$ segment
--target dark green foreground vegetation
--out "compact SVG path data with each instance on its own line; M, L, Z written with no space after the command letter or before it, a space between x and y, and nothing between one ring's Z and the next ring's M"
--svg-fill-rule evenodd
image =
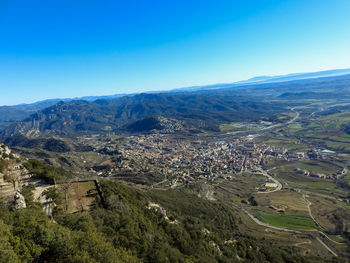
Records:
M237 232L235 215L229 208L221 204L205 201L190 194L173 191L142 192L111 182L102 182L102 187L105 197L105 208L100 207L88 213L80 214L68 214L64 212L60 205L62 198L59 193L52 191L48 194L59 204L54 213L54 221L49 219L43 212L40 205L32 201L31 188L27 187L22 191L27 201L28 209L13 211L3 206L0 211L0 262L85 262L91 263L100 262L106 263L125 262L316 262L311 258L303 258L290 251L244 236ZM157 203L166 209L167 218L159 211L147 207L152 202Z
M73 177L73 174L70 172L68 172L62 168L55 167L44 163L44 162L32 159L24 163L25 168L29 171L29 173L33 175L33 177L39 179L43 180L47 183L54 184L57 180L64 179L66 180Z

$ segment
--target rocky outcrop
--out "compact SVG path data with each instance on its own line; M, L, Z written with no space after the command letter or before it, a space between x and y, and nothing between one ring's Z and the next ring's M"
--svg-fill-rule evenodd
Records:
M30 178L31 176L27 170L22 163L23 159L20 155L13 152L10 148L3 144L0 144L0 193L6 200L11 202L11 200L16 193L16 190L20 189L22 185L26 183Z
M13 208L17 210L19 209L23 209L27 207L26 204L26 202L24 196L18 191L17 191L14 197L14 201Z

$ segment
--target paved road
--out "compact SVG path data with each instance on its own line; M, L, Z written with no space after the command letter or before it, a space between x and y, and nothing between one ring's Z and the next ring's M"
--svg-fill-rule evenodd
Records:
M250 213L250 212L242 207L239 206L233 203L234 206L239 209L243 211L257 224L261 226L262 226L273 229L282 231L296 233L300 234L301 232L296 230L288 229L286 228L273 226L268 224L261 221Z
M331 240L326 234L321 231L317 230L307 230L299 231L286 228L273 226L266 223L262 222L254 216L248 211L242 207L234 203L232 203L236 208L241 210L247 214L256 224L272 229L299 234L303 233L304 232L317 232L321 234L321 235L325 237L329 240L336 243L343 245L343 243L341 243ZM326 244L317 236L316 235L316 240L330 252L333 256L337 257L338 255Z
M248 211L242 207L238 205L233 203L234 206L239 209L246 213L256 224L272 229L288 232L297 233L303 233L300 231L294 230L286 228L273 226L266 223L262 222ZM267 173L269 172L264 170L260 167L256 168L265 176L270 180L277 184L277 188L271 191L258 191L257 194L267 194L279 191L282 189L282 184L277 180ZM287 122L280 124L275 124L261 129L261 131L268 130L288 125L293 123L300 117L300 113L296 111L292 107L291 111L295 112L296 116ZM317 232L332 242L337 244L342 245L345 243L340 243L331 239L323 232L319 230L303 230L303 232ZM303 197L307 203L308 208L310 216L317 226L321 227L319 223L315 219L312 214L310 207L312 203L306 198L304 194ZM328 250L333 256L337 257L338 255L318 237L315 239Z
M292 119L285 124L290 124L295 122L300 116L300 113L296 111L295 112L295 108L293 108L290 110L296 113L296 116Z
M241 210L247 214L256 224L272 229L299 234L300 234L307 231L308 232L318 232L324 236L331 241L336 242L332 240L327 236L327 235L322 232L318 230L307 230L299 231L286 228L278 227L267 224L262 222L254 216L248 211L242 207L241 207L236 204L232 203L235 207ZM316 240L328 250L333 256L337 257L338 255L326 244L317 236L316 235ZM343 243L338 243L341 244Z
M338 257L338 255L327 246L319 237L316 237L316 238L329 252L336 257Z
M269 228L282 231L296 233L303 233L299 231L286 228L273 226L268 224L261 221L253 215L247 210L238 204L235 203L231 201L231 202L228 203L231 204L236 208L239 210L241 210L247 214L256 224ZM221 189L230 193L232 193L232 192L225 188L219 186ZM313 230L311 231L315 231L317 230Z
M264 131L276 128L285 126L293 123L300 117L300 113L294 110L296 109L292 108L291 111L295 113L297 115L290 120L288 122L276 124L271 125L267 127L262 128L257 130L247 131L234 131L228 132L225 134L230 135L236 135L245 133L252 134L259 133L260 131Z
M235 204L233 204L236 208L240 209L246 213L256 224L272 229L288 232L297 233L303 233L300 231L292 230L287 228L277 227L270 225L266 223L262 222L245 209ZM282 184L270 175L268 174L269 173L260 167L257 169L261 171L263 175L267 177L278 185L278 187L272 191L264 192L260 191L256 193L260 194L266 194L274 192L279 191L282 189ZM312 203L307 199L306 198L305 194L303 194L303 198L307 203L309 214L312 219L316 224L316 225L322 229L320 225L316 220L312 214L311 209L310 207ZM339 245L344 245L344 243L342 243L335 241L330 238L323 232L319 230L304 230L303 232L307 231L310 232L317 232L330 241ZM338 256L333 250L318 237L316 237L316 240L327 249L330 253L336 257Z
M161 181L157 183L154 183L152 186L151 184L151 188L153 188L158 185L168 182L168 179L166 173L164 176L164 179Z
M281 190L282 188L282 184L277 180L270 175L269 175L267 171L264 170L260 167L257 169L265 176L270 180L277 184L277 188L273 190L269 191L259 191L256 193L261 194L266 194L276 192Z
M306 201L309 215L315 223L315 224L321 228L323 227L316 221L316 220L312 214L311 209L311 207L310 209L312 203L307 199L305 194L302 195L304 200Z
M336 241L331 239L328 235L323 232L325 229L322 227L314 217L312 213L311 208L312 203L307 199L305 194L303 194L303 198L307 203L307 204L309 215L315 223L321 230L318 230L319 233L324 237L330 241L338 245L345 245L345 243L339 242ZM322 229L323 231L321 231ZM329 248L328 249L329 251Z
M295 122L300 116L300 113L294 110L296 109L292 108L291 111L297 114L296 115L296 116L292 118L292 119L285 123L276 124L266 127L260 130L267 130L276 128L291 124Z

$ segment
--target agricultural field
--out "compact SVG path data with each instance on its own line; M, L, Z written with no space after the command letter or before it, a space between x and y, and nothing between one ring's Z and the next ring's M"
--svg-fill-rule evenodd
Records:
M256 194L252 188L242 188L235 183L239 180L237 178L236 181L228 182L223 182L211 185L215 191L215 195L216 200L220 200L235 208L240 218L239 225L241 232L254 236L259 240L263 240L268 239L282 246L291 247L301 254L307 255L322 256L326 258L330 256L328 251L320 243L316 238L317 225L309 215L308 205L307 201L303 198L303 193L284 190L267 194ZM301 232L299 233L287 232L271 228L258 224L251 219L243 209L249 211L260 221L269 225L293 230ZM253 196L258 205L255 206L246 202ZM332 239L342 242L344 241L340 236L332 235ZM284 209L285 213L279 213L270 206ZM342 252L345 246L340 246L336 251ZM255 177L255 179L264 180L260 177ZM249 179L254 180L253 176Z
M283 227L291 229L295 229L310 230L316 229L316 225L312 219L308 217L296 216L281 214L276 214L268 213L264 211L256 210L253 211L256 213L254 213L257 218L261 221L265 223L267 223L273 226Z
M271 206L277 208L284 210L284 214L289 215L304 216L308 216L307 202L303 199L302 194L286 190L275 192L267 195L265 194L256 194L255 199L257 202L259 208L265 207L265 209ZM268 211L273 211L270 207Z
M280 163L276 162L274 164L277 170L273 172L277 172L280 174L289 173L295 173L295 169L307 170L308 171L318 173L327 174L331 174L336 173L344 168L344 166L342 166L336 162L332 162L324 160L307 160L303 161L298 161L285 163L281 162ZM301 179L303 178L298 178L299 179L303 180Z
M328 175L331 174L335 174L343 169L348 167L343 163L338 161L316 160L306 160L304 161L298 161L290 162L282 161L272 162L267 165L267 168L276 168L271 171L271 173L288 187L307 190L318 193L328 194L332 196L337 195L346 195L347 191L345 189L338 187L334 180L317 178L301 174L296 171L298 169L320 174ZM347 180L348 173L343 177Z
M334 151L318 158L304 158L300 160L292 160L282 159L267 162L263 167L266 171L283 185L282 190L263 194L258 193L257 186L263 184L268 179L250 176L242 177L244 182L240 182L240 175L233 176L236 180L229 183L223 182L215 186L215 195L217 199L224 200L236 208L242 219L241 230L258 238L274 240L279 244L290 244L302 254L314 254L316 246L318 255L331 256L320 240L338 254L344 254L346 247L343 229L350 229L350 205L341 198L349 198L349 190L338 185L336 177L331 177L327 179L312 177L297 172L301 170L317 174L333 176L338 174L344 169L350 169L350 135L344 131L344 126L350 123L350 113L340 112L329 114L317 114L323 102L318 105L314 101L311 109L306 108L300 109L300 118L294 122L263 133L253 140L257 143L280 147L286 149L291 153L302 152L306 155L308 151L317 149ZM346 182L350 182L350 172L345 172L340 178ZM284 232L273 227L298 231L302 234ZM260 223L253 220L247 213L253 215ZM293 117L292 112L289 118Z
M301 143L299 138L287 137L281 134L283 133L278 133L278 135L274 135L273 138L271 135L267 136L262 136L256 140L257 142L262 143L273 146L282 147L294 151L305 151L309 149L310 148L308 144Z
M321 256L325 258L329 258L329 253L324 248L315 238L313 238L308 234L300 234L292 233L271 229L258 225L254 222L245 214L240 213L240 231L249 235L253 236L259 240L273 240L274 244L284 247L292 247L295 253L299 253L304 255L308 255Z
M269 123L265 123L265 125L264 125L257 123L244 123L232 122L234 123L221 124L219 127L219 128L221 132L236 131L256 131L264 127L268 124L271 124Z
M318 106L314 102L308 111L306 108L298 109L300 116L296 121L278 129L263 134L256 140L261 143L265 143L269 145L283 147L292 151L306 151L318 147L334 151L338 154L345 153L350 153L350 137L348 125L350 124L350 111L334 110L321 110L322 107ZM325 105L325 101L323 103L319 105ZM293 116L294 112L289 114Z
M334 234L340 234L341 228L346 227L350 227L350 211L347 207L348 205L342 202L337 201L336 198L332 198L327 196L321 195L311 195L308 199L312 204L310 207L313 215L316 220L319 224L321 228L326 229L327 233Z
M284 112L286 113L282 113L277 116L277 119L280 121L287 121L291 119L296 116L296 113L292 112Z
M221 198L227 199L234 199L240 201L248 198L252 193L256 192L258 187L266 182L266 178L262 176L257 176L246 173L248 174L237 175L233 175L231 180L222 180L217 183L213 186L217 195Z

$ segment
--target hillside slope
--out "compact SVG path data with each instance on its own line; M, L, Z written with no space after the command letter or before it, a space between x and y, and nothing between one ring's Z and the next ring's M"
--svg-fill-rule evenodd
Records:
M199 262L299 262L322 262L322 260L310 257L299 256L290 251L276 247L266 241L257 240L241 234L237 229L237 221L233 210L223 204L206 201L187 193L174 191L160 192L155 191L146 193L109 181L101 182L106 207L99 207L88 213L80 213L70 214L65 211L59 192L51 191L52 198L58 205L54 210L54 216L55 222L50 221L37 203L33 202L32 195L29 190L24 195L27 201L28 208L12 211L5 207L0 207L0 248L2 252L0 256L0 262L99 262L103 263L130 262L186 262L190 263Z
M93 102L82 101L62 102L48 108L39 111L23 121L15 123L6 128L2 133L2 137L6 137L21 134L28 136L36 136L43 132L55 135L65 136L69 136L73 134L80 134L96 132L122 131L127 125L137 121L154 115L168 117L185 122L187 126L192 127L208 129L217 129L218 124L224 122L248 120L256 120L264 116L265 117L271 116L283 108L276 104L251 101L243 98L232 96L223 96L219 95L215 96L199 94L142 94L134 96L108 100L97 100Z

